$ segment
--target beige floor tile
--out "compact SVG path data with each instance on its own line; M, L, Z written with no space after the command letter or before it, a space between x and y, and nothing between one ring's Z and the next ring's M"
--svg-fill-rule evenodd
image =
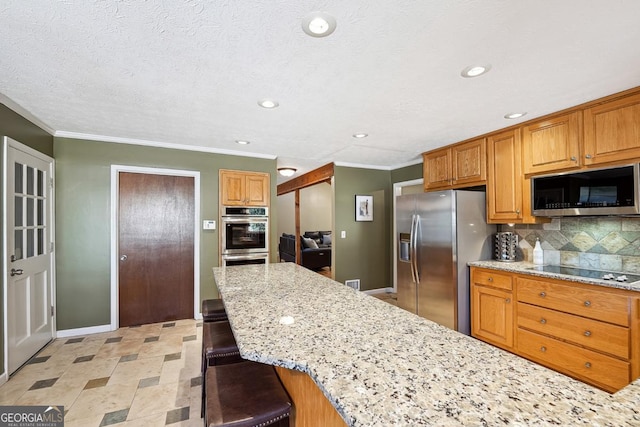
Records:
M96 414L85 418L77 419L73 419L69 420L67 415L65 418L64 423L65 427L99 427L105 414ZM114 426L121 426L124 424L114 424ZM157 426L161 426L158 423Z
M63 381L75 379L83 379L85 384L90 379L107 377L111 376L119 361L119 357L115 358L105 359L94 359L90 361L71 364L61 377L59 381Z
M49 343L46 347L41 350L38 354L39 357L45 356L49 356L53 354L63 345L65 340L63 339L56 339Z
M157 427L164 426L166 418L166 413L158 413L149 416L132 420L128 420L124 423L116 424L116 426L121 427ZM199 427L203 425L203 421L201 418L198 423ZM172 427L176 426L178 424L171 424Z
M69 409L73 404L83 389L86 382L80 378L73 381L60 382L60 379L51 387L34 390L29 390L22 394L15 404L20 405L36 405L59 406L64 406L65 410Z
M126 339L144 338L154 336L159 336L160 332L162 328L162 324L153 324L149 325L143 325L139 327L131 328L124 328L124 332L122 336Z
M17 377L13 377L8 381L0 387L0 405L12 405L32 386L35 381L30 378L26 377L21 378Z
M196 328L195 324L187 325L177 325L173 327L167 328L162 328L160 335L162 337L172 335L176 335L181 337L188 336L196 334Z
M199 360L195 362L183 359L168 361L163 364L160 376L159 384L173 383L181 381L189 381L201 374L201 364Z
M76 400L67 413L65 420L75 420L83 418L90 418L97 414L103 414L130 407L137 389L137 384L116 384L103 387L88 389L81 392Z
M102 346L96 355L97 359L118 357L139 353L141 347L144 341L143 337L133 339L123 339L121 342L107 343Z
M83 340L83 342L75 343L64 344L53 354L58 356L67 355L71 356L75 355L77 357L81 356L94 355L97 353L104 343L103 341L99 341Z
M138 354L138 358L143 358L159 356L163 356L169 354L180 353L182 350L183 341L181 336L175 336L171 335L171 336L160 337L159 341L143 343Z
M190 382L186 382L178 383L161 384L154 386L142 388L137 391L128 416L128 420L140 418L159 413L165 413L170 410L190 405L189 391L190 387Z
M115 368L108 382L109 385L116 384L133 384L137 385L140 379L160 376L164 359L164 356L156 356L158 357L144 358L139 358L136 360L120 363Z

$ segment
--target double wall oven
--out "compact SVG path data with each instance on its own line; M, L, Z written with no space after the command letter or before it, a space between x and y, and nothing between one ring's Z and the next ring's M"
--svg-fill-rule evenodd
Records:
M222 265L227 266L249 264L263 264L268 263L269 251L269 234L268 207L248 207L224 206L221 220L221 251Z

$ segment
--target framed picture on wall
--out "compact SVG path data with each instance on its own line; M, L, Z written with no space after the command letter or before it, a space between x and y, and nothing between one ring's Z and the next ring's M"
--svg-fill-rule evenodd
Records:
M369 195L355 195L355 221L373 221L373 196Z

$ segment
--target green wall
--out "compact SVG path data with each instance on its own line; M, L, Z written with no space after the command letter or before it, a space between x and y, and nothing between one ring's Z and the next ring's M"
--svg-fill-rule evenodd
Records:
M417 164L396 169L391 171L391 184L395 183L413 180L423 178L423 162Z
M200 172L201 198L200 219L218 219L218 169L223 168L267 172L271 174L271 206L275 206L276 184L276 161L235 156L180 150L60 138L55 138L54 151L56 161L57 305L57 329L62 330L110 324L110 184L111 164L188 170ZM211 268L218 265L218 231L200 231L200 282L202 299L214 297L216 292ZM276 260L277 244L276 228L277 214L273 208L270 229L272 261Z
M0 134L2 137L7 136L23 144L50 156L53 156L53 137L44 130L34 124L16 113L4 105L0 103ZM3 305L0 303L0 373L4 373L4 320ZM4 195L3 191L4 187L4 151L0 149L0 164L3 168L0 172L0 200L4 200ZM0 224L0 235L3 235L3 228L5 221L5 213L3 209ZM0 274L0 289L4 292L5 287L4 274ZM4 249L0 249L2 253L2 259L7 259L7 254L4 253Z
M336 255L335 264L335 280L342 282L349 279L361 279L361 291L391 286L392 282L391 254L392 188L389 171L384 171L336 166L334 171L335 197L334 203L335 233L333 244ZM355 195L373 195L373 222L355 222ZM346 239L340 238L341 231L346 231Z

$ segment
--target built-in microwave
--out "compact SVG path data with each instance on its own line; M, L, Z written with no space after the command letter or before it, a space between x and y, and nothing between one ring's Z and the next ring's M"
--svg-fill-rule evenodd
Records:
M639 176L639 164L628 165L596 169L591 169L541 176L535 176L531 178L532 192L532 215L541 216L614 215L640 215Z

